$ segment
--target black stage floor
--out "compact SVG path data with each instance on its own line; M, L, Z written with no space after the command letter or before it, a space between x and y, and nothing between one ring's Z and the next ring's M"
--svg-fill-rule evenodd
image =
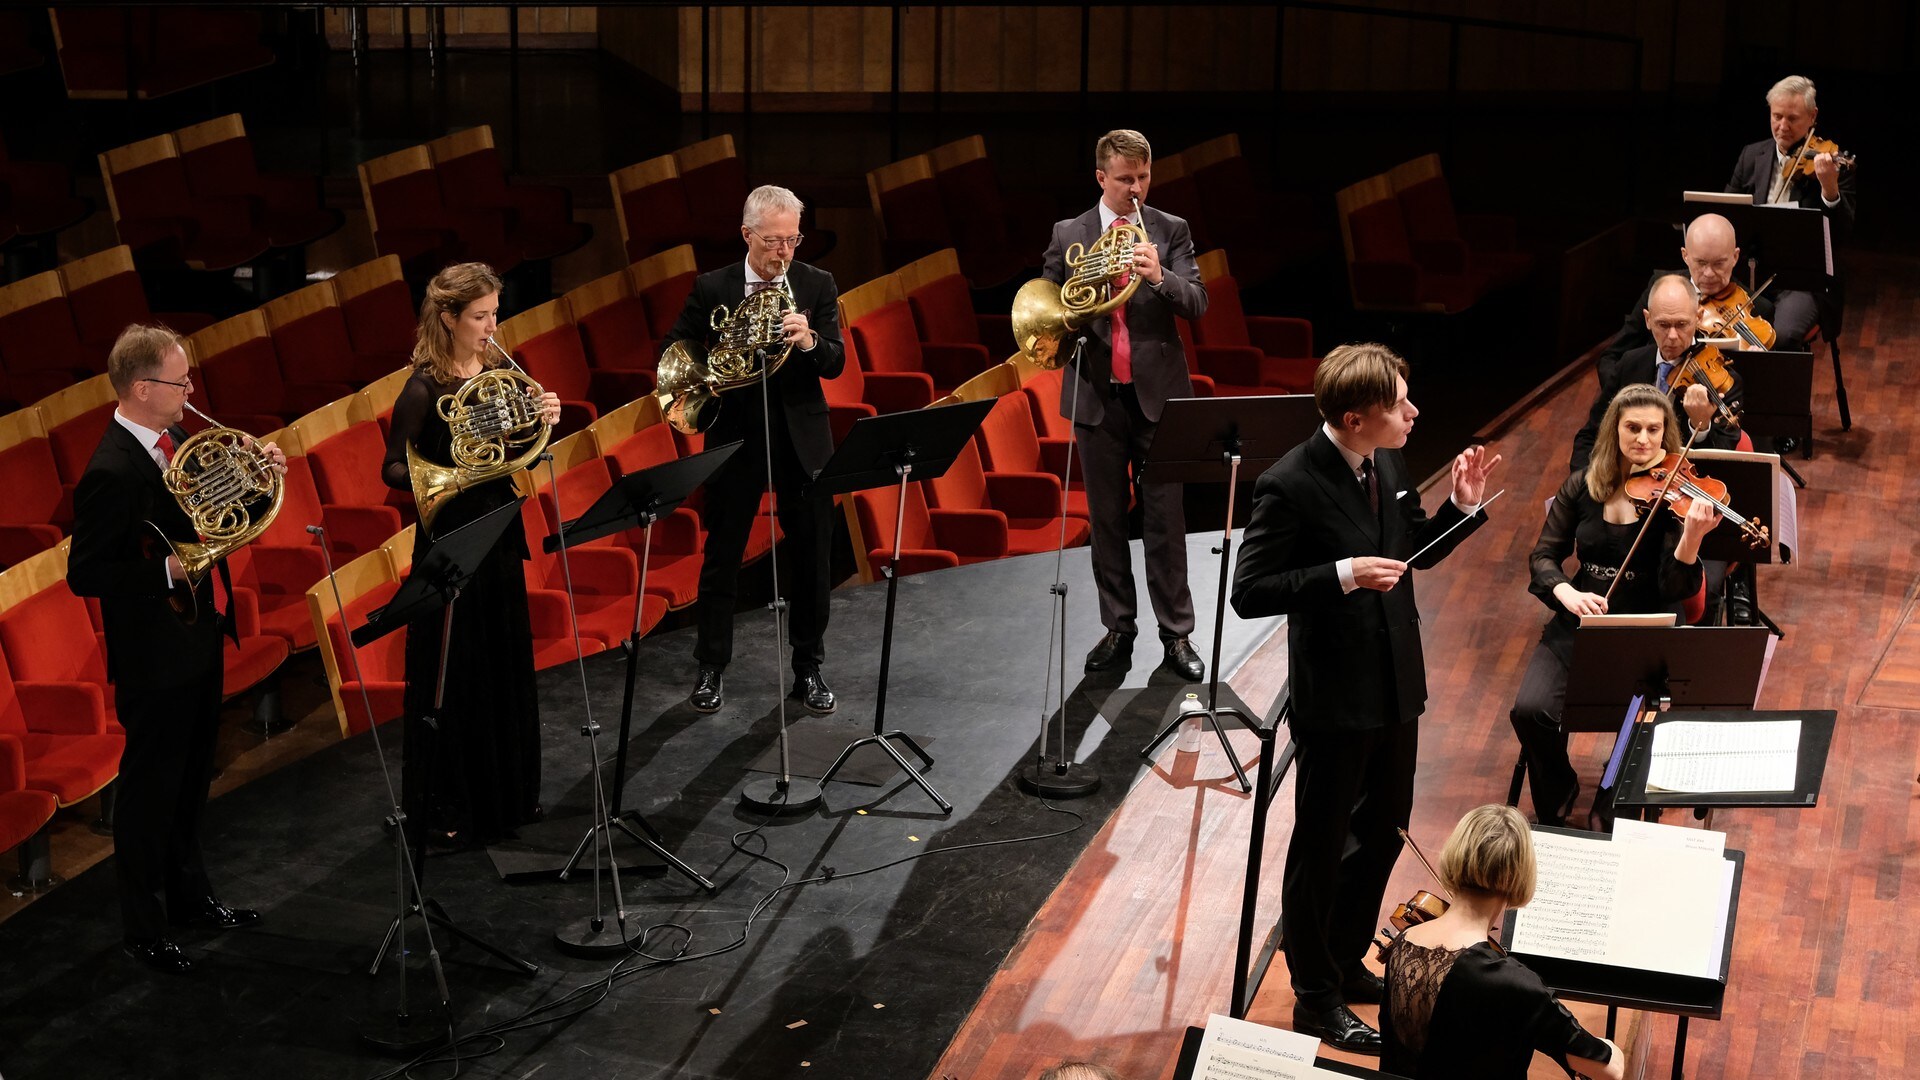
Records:
M578 1014L465 1045L458 1074L472 1077L923 1078L1037 909L1143 770L1136 751L1194 687L1159 672L1150 621L1130 673L1082 677L1078 662L1100 633L1086 549L1068 553L1070 718L1080 757L1097 765L1106 782L1095 795L1050 810L1013 781L1032 753L1040 718L1053 555L1006 560L902 580L888 725L935 738L930 779L956 807L949 819L911 782L830 785L820 812L773 823L741 845L787 866L743 855L728 838L763 821L737 804L750 764L775 738L776 668L769 615L742 614L725 710L703 718L684 705L694 668L685 631L643 644L628 802L663 832L667 846L721 886L710 898L679 876L624 875L629 931L675 922L644 939L652 955L724 953L667 965L631 958L608 990L609 962L563 957L551 945L553 931L592 912L592 877L505 884L480 850L430 859L426 889L465 927L540 965L539 975L522 978L474 948L440 936L457 1028L463 1035L588 987L546 1015ZM361 1046L360 1029L394 1014L400 989L391 964L375 979L365 971L395 904L393 854L379 823L388 806L370 736L324 750L213 802L206 834L209 863L225 900L265 911L259 929L184 940L203 961L190 977L159 977L122 956L110 860L0 925L0 1072L7 1077L375 1077L398 1064ZM826 673L840 695L839 722L848 741L871 730L885 587L870 586L835 592ZM587 813L592 801L579 674L571 665L541 675L548 822ZM1188 540L1200 649L1210 650L1218 562L1203 533ZM616 731L624 664L616 654L587 662L595 720ZM1274 628L1229 617L1223 667L1231 672ZM433 994L427 966L416 958L409 987L418 1011ZM420 1078L455 1075L444 1062L414 1070ZM775 892L783 881L832 878Z

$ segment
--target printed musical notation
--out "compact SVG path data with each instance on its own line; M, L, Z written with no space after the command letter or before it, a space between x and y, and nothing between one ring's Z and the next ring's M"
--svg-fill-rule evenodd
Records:
M1534 900L1517 914L1510 948L1516 953L1549 956L1604 965L1717 978L1731 890L1733 863L1712 852L1610 842L1608 838L1534 832L1538 874Z

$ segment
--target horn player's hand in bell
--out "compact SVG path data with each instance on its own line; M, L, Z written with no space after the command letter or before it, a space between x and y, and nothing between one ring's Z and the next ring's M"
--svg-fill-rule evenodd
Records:
M1158 286L1163 278L1163 271L1156 247L1148 242L1133 245L1133 270L1152 285Z
M561 401L557 394L552 392L543 392L540 397L541 415L543 422L550 427L558 423L561 415Z
M806 313L798 310L793 310L786 313L782 319L781 328L783 339L791 345L806 352L811 352L817 344L817 337L811 329Z

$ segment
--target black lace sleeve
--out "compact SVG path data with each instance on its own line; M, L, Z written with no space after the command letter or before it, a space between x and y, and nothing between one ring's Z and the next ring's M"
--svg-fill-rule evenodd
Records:
M405 383L392 409L387 447L382 469L382 479L392 490L411 491L411 481L407 467L406 446L418 439L429 410L433 407L435 395L426 378L416 375Z
M1584 509L1591 503L1585 487L1585 470L1569 475L1556 494L1537 542L1530 555L1530 592L1558 615L1563 609L1553 595L1553 589L1559 584L1570 580L1565 572L1565 561L1575 553L1576 532Z

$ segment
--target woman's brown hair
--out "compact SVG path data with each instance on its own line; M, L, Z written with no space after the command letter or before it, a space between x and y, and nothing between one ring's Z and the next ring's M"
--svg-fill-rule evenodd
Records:
M461 381L454 368L452 331L440 316L443 312L456 321L469 304L502 289L501 280L491 267L478 261L447 266L429 282L421 308L412 360L415 372L428 372L443 386ZM482 356L483 367L499 366L504 362L490 352Z

